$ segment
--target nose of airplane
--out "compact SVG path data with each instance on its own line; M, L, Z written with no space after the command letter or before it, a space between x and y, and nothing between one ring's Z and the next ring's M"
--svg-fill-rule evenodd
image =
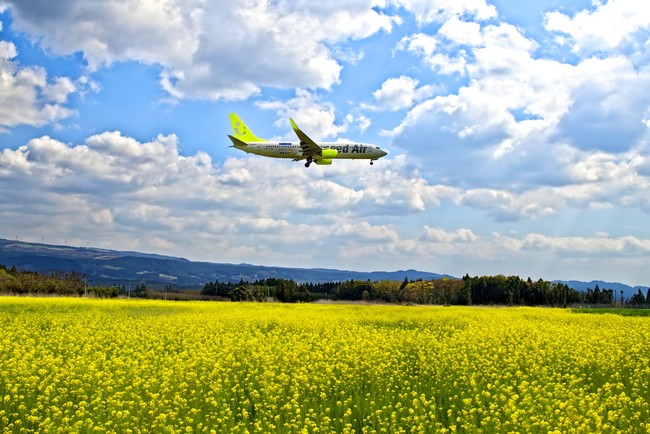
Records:
M380 150L380 158L387 155L387 152L383 150Z

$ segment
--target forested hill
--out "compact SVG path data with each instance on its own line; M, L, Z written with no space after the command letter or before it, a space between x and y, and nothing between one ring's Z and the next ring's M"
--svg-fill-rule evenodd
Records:
M329 269L314 269L271 267L246 264L238 264L195 262L180 258L135 252L31 243L0 239L0 264L26 271L48 272L53 271L72 271L87 275L89 283L96 285L114 285L145 284L150 287L159 288L169 285L180 288L202 288L206 282L215 281L226 282L253 281L270 278L289 279L299 282L319 283L354 279L376 281L384 279L402 281L405 277L411 280L421 279L430 280L451 276L413 270L364 272Z

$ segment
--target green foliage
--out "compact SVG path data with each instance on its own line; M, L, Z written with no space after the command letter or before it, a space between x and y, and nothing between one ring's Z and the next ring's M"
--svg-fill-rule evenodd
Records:
M596 314L612 314L624 316L633 316L650 317L650 309L640 309L618 308L575 308L570 310L575 313Z
M446 278L426 281L422 280L410 281L406 278L401 282L388 280L372 282L368 280L351 280L340 282L298 284L292 280L274 278L264 279L249 283L242 280L237 284L231 283L210 282L204 285L202 295L227 297L234 301L263 301L276 300L282 302L307 302L319 298L328 297L337 300L417 304L460 305L524 305L565 306L578 303L606 305L614 305L614 291L610 289L601 289L597 286L584 292L579 292L563 283L545 281L540 279L534 283L530 278L523 280L516 276L490 276L472 277L465 275L462 280ZM630 302L635 302L645 298L640 291Z
M636 294L633 295L629 301L629 304L634 305L643 305L649 302L643 294L640 288L639 288Z
M469 298L463 281L452 279L445 278L433 281L418 281L409 283L404 289L402 296L405 301L421 304L441 304L445 305L450 304L469 304Z
M337 299L354 300L362 300L363 292L367 291L372 297L373 285L369 280L365 281L352 280L339 283L333 290L333 294Z
M406 278L406 285L397 281L385 280L373 283L373 288L369 294L371 298L391 303L395 303L401 301L401 293L408 283Z
M614 295L613 290L609 289L603 289L602 292L597 284L594 289L588 288L585 297L585 302L591 304L612 304L614 299Z
M502 275L493 276L471 277L466 275L463 279L466 289L470 291L472 303L477 304L522 305L532 305L564 306L568 304L583 301L583 297L575 290L562 283L550 282L540 279L534 283L529 277L525 282L517 276L506 277ZM614 292L610 290L612 297Z
M4 266L0 264L0 293L22 295L48 295L71 296L80 296L86 294L98 297L115 297L119 294L117 288L105 287L87 287L86 276L75 272L57 271L46 274L28 271L19 271L14 267L8 269Z
M303 285L298 285L292 280L285 280L281 279L278 283L274 294L277 299L282 302L303 302L310 301L310 295L308 289Z
M92 286L87 288L87 294L91 296L102 298L114 298L118 296L118 291L120 289L116 286L106 287L108 286Z
M223 298L228 298L233 301L264 301L275 300L286 303L301 302L307 302L312 300L312 293L318 293L322 292L322 288L314 284L302 284L298 285L295 281L291 280L272 278L267 278L250 283L242 280L238 283L224 283L216 281L206 283L201 291L201 295Z

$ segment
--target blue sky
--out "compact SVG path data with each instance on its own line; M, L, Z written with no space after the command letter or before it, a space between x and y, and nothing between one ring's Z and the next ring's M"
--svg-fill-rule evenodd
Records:
M633 0L588 1L376 0L337 2L239 0L224 3L195 0L65 0L52 4L41 0L0 1L0 238L161 253L204 261L371 271L413 268L454 275L511 274L537 279L599 279L637 285L649 285L650 229L650 4ZM259 137L291 139L290 116L314 139L368 141L390 151L372 167L365 161L335 161L333 165L305 168L301 163L251 156L229 147L229 112L237 112Z

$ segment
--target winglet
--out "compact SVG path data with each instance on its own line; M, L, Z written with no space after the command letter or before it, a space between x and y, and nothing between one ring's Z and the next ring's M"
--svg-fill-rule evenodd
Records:
M257 137L235 113L230 113L229 115L234 135L234 137L244 142L266 142L267 140Z

